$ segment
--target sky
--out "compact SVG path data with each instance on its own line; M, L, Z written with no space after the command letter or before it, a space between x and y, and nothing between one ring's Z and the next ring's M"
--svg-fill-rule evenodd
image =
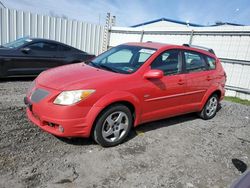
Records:
M116 16L116 26L130 26L157 19L162 18L167 18L176 20L204 25L213 24L218 21L250 25L250 0L0 0L7 8L29 11L35 13L62 17L94 23L99 23L104 24L107 12L110 12L112 16Z

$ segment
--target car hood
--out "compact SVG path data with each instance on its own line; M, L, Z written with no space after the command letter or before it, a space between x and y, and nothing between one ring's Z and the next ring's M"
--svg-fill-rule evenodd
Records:
M37 84L42 85L40 86L46 87L57 90L64 90L87 89L94 89L90 87L94 87L97 83L104 82L111 79L115 79L120 76L121 76L121 74L115 73L108 71L92 67L83 63L79 63L77 64L73 64L50 69L41 73L37 78L36 80Z

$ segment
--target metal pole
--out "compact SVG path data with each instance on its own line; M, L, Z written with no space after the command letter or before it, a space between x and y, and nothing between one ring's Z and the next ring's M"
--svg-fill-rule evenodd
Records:
M145 30L142 30L141 35L140 42L142 42L143 41L144 31Z
M108 49L109 43L109 37L110 27L111 17L110 13L107 13L105 26L104 27L104 36L103 41L102 52L106 51Z
M189 44L190 46L192 43L194 33L194 30L192 30L190 35Z

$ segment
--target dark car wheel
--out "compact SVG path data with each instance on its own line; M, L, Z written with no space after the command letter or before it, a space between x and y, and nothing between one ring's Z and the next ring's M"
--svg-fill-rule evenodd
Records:
M213 118L216 114L218 107L219 99L218 101L218 96L215 94L213 94L207 101L201 112L197 114L203 119L206 120Z
M127 136L132 126L133 121L131 112L128 107L118 104L116 105L111 106L104 110L98 118L96 122L93 134L94 140L99 144L104 147L108 147L117 145L123 142Z
M7 76L7 70L3 63L0 62L0 78L8 77Z

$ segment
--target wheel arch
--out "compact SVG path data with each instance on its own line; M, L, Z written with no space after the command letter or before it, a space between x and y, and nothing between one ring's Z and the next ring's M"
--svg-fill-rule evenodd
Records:
M210 96L214 94L215 94L219 97L217 98L220 99L222 94L222 93L219 89L217 90L215 90Z
M134 95L130 93L122 91L115 91L117 92L112 92L108 94L107 94L97 101L92 108L93 108L93 111L94 115L93 115L91 110L90 115L92 120L89 122L89 126L91 126L91 130L90 133L92 136L93 131L96 121L103 111L113 105L117 104L121 104L127 106L131 112L133 117L133 126L137 126L139 124L140 120L141 109L140 106L141 106L138 98Z
M209 98L211 96L214 94L217 94L219 100L221 100L223 95L223 92L221 88L215 87L213 87L209 89L204 96L202 100L201 104L199 108L199 111L201 111Z
M90 135L93 136L94 128L95 130L96 123L98 119L106 109L114 105L116 105L120 104L126 106L130 111L132 115L133 119L133 126L137 125L134 123L138 120L136 120L137 117L136 112L136 108L133 103L129 102L131 101L122 100L118 100L120 101L115 101L102 108L96 116L92 124Z

